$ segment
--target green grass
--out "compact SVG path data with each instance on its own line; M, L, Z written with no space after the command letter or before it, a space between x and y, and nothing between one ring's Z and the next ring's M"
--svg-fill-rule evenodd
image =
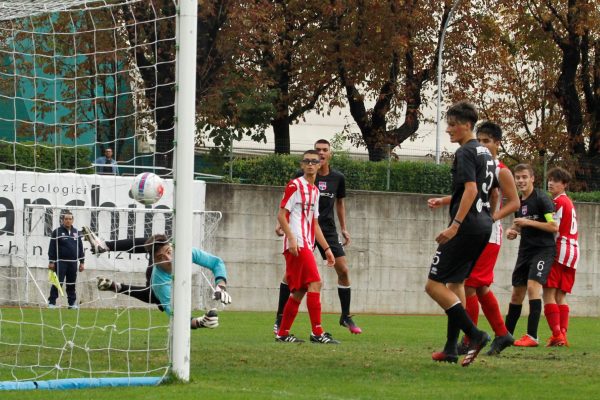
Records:
M597 373L600 362L600 343L597 339L600 323L599 318L573 318L570 327L571 348L509 348L499 357L480 356L472 366L465 368L455 365L433 363L429 353L440 348L445 340L445 318L440 316L388 316L360 315L356 317L365 333L355 337L339 326L335 315L324 315L323 325L343 343L337 346L274 343L272 332L273 313L237 312L220 312L220 328L192 331L191 380L188 384L172 383L150 388L146 387L71 391L5 392L0 395L2 399L22 399L39 398L66 399L82 398L89 399L201 399L378 399L389 398L450 399L454 398L487 399L493 398L506 399L548 398L555 399L595 398L600 390ZM306 314L300 314L292 331L302 338L308 337L309 325ZM541 337L550 336L544 319L539 324ZM527 319L522 318L516 330L522 335Z

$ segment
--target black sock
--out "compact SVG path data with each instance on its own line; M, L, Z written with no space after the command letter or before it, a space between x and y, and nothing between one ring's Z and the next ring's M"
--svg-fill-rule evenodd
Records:
M340 301L341 307L341 311L343 316L347 316L350 315L351 290L351 287L342 287L338 286L338 293Z
M289 287L286 283L281 282L280 284L279 295L278 307L276 317L279 317L278 318L283 315L283 311L286 304L290 296L290 292Z
M537 338L539 322L541 314L542 306L542 299L536 299L534 300L529 300L530 311L529 313L527 330L527 334L536 340Z
M512 336L513 335L518 321L520 317L522 309L522 304L516 304L510 303L509 306L508 314L506 315L505 322L506 327Z
M447 339L446 343L444 347L444 352L447 354L457 355L458 353L457 344L460 333L460 327L457 322L457 318L451 317L450 309L445 311L448 316L447 325Z
M481 338L482 332L476 327L468 316L466 312L461 303L458 303L445 311L448 316L449 322L449 326L457 326L461 330L472 340L478 340ZM457 332L455 342L458 341L458 336L460 332Z

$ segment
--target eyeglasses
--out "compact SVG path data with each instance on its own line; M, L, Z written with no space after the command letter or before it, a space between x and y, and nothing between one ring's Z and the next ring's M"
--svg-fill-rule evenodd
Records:
M320 164L320 160L318 159L304 159L301 161L305 164L310 164L315 165Z

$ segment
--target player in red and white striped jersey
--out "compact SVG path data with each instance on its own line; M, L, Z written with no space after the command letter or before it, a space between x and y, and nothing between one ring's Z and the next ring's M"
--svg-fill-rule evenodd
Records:
M291 181L287 184L278 214L278 221L285 235L283 252L286 262L286 278L291 294L284 308L282 320L276 336L276 342L303 342L289 333L291 327L298 312L299 306L305 294L307 295L307 307L312 328L310 342L325 344L335 344L340 343L323 330L321 323L321 302L320 298L321 280L313 250L315 245L315 238L325 251L328 266L334 266L335 258L321 230L318 221L319 190L314 184L317 172L320 166L320 160L319 153L315 150L309 150L304 153L301 165L304 175Z
M552 195L555 208L554 218L559 226L556 238L557 253L544 290L544 312L549 326L552 332L552 336L548 341L547 346L560 346L567 345L566 333L568 328L569 308L566 298L567 293L571 293L575 278L575 274L579 258L578 232L575 207L565 192L571 178L570 173L564 169L559 167L551 169L548 173L548 189Z
M476 262L469 276L465 281L466 311L475 325L478 323L479 307L480 302L483 312L495 333L495 337L488 355L496 355L515 341L506 328L497 299L490 288L494 277L494 268L499 254L503 233L501 219L513 213L519 208L520 202L513 176L509 169L497 159L502 137L502 129L496 124L487 120L477 126L476 131L477 140L489 150L496 162L495 179L493 184L494 190L492 194L492 217L494 221L489 241ZM459 348L459 353L466 353L468 346L468 340L465 336ZM502 199L505 195L507 200L505 204L502 204Z

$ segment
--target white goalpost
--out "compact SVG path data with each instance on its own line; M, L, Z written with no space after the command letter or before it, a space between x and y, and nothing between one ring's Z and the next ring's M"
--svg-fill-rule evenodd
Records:
M0 0L0 389L74 388L103 386L156 385L169 376L188 382L190 370L190 311L212 307L210 281L204 272L192 275L192 246L208 249L222 214L204 210L204 182L194 180L196 46L197 0L50 0L46 1ZM78 303L72 305L71 285L62 284L57 300L48 300L53 277L48 274L48 245L52 231L61 225L60 214L67 210L73 214L75 228L86 227L113 245L133 240L136 245L129 250L92 254L90 243L84 242L85 268L78 273L74 287ZM147 257L139 251L141 240L155 233L165 233L174 246L172 318L139 298L148 288L146 281ZM150 171L163 177L166 189L160 201L150 206L137 203L128 195L133 176ZM132 288L128 291L99 291L99 276Z

